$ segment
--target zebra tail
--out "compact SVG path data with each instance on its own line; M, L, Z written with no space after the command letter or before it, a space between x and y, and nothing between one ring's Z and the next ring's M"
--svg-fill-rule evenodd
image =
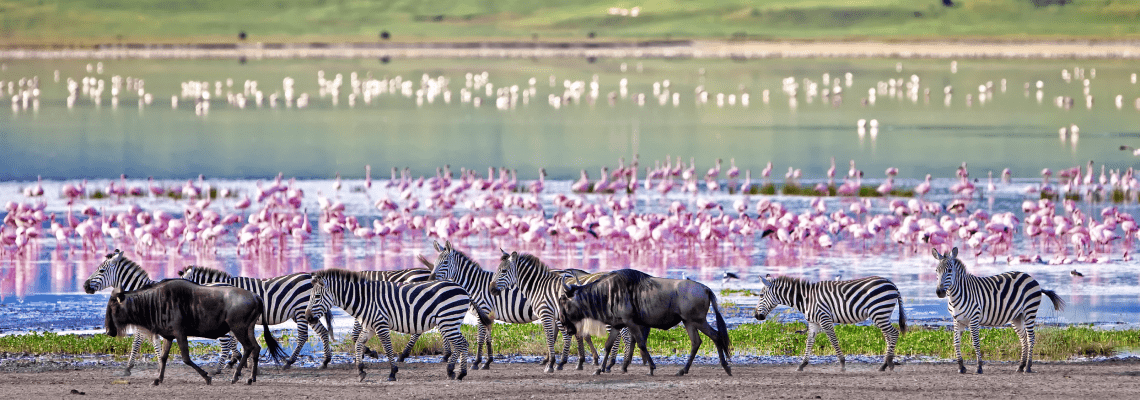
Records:
M906 331L906 318L904 310L901 294L897 299L899 314L899 318L900 336L905 335Z
M273 336L267 323L267 311L263 302L262 306L263 314L262 312L263 334L269 354L273 358L275 363L280 364L280 359L287 357L286 353L275 338Z
M1042 290L1042 294L1043 293L1050 298L1054 305L1055 310L1060 311L1064 310L1066 304L1064 300L1052 290Z
M717 340L718 344L724 348L726 353L726 357L732 357L730 339L726 325L719 308L716 296L712 291L706 287L706 291L712 300L712 306L715 316L717 327L718 336Z
M480 324L484 326L488 326L494 322L494 321L488 314L483 311L481 307L473 306L472 308L476 311Z

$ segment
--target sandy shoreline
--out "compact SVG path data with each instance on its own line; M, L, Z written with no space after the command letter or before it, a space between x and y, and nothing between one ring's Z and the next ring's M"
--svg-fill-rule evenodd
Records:
M275 59L314 58L402 58L417 59L450 58L689 58L716 59L821 58L953 58L1066 59L1140 59L1140 43L1080 41L1056 42L996 42L974 41L886 42L869 41L835 42L767 41L761 42L691 41L670 41L612 42L503 42L469 43L436 42L418 43L239 43L170 45L166 44L122 44L77 48L54 46L0 49L0 60L57 59Z

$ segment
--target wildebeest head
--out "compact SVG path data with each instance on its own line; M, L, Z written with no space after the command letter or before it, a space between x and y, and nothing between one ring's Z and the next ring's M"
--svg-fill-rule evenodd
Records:
M558 297L559 315L562 324L568 335L576 335L581 320L585 318L584 308L581 299L577 298L582 286L563 283L563 289Z
M492 295L497 296L505 289L518 284L517 262L518 256L517 251L509 254L500 248L501 253L500 264L493 276L488 289Z
M115 289L108 300L105 318L105 327L107 331L107 335L111 337L116 337L125 332L126 325L124 318L126 312L125 305L125 296L123 292Z
M124 261L127 261L120 250L117 249L113 252L106 255L106 259L84 283L83 288L86 293L91 294L108 287L114 287L119 286L118 277L118 270L124 267Z
M767 275L760 278L762 286L761 290L758 294L758 298L757 307L754 314L754 317L759 320L765 320L767 315L775 308L780 305L780 301L777 297L774 289L774 285L771 280L771 275Z
M587 334L597 336L605 336L608 324L598 319L607 317L595 314L604 313L607 308L607 300L606 296L599 295L599 292L606 292L598 287L598 282L582 285L568 284L564 282L558 298L559 308L559 319L568 335L578 335Z
M957 259L958 248L954 247L948 254L940 254L936 248L932 248L932 256L939 261L935 271L940 275L939 284L936 290L937 297L942 298L946 297L947 292L956 282L960 273L964 271L960 260Z

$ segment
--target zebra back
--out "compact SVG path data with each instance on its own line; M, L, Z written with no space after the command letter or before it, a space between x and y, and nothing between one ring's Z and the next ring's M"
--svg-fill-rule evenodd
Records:
M423 268L414 268L409 269L390 271L359 271L366 279L377 281L382 281L406 283L425 282L430 280L431 276L431 271Z
M355 318L368 323L386 322L391 330L404 333L422 333L441 323L460 323L470 307L470 297L462 287L452 282L444 281L433 281L417 283L400 283L370 280L361 273L340 269L327 269L312 273L313 294L310 299L310 307L326 302L340 307Z
M1065 302L1052 291L1043 290L1038 282L1028 274L1020 271L1012 271L992 276L978 277L967 272L964 264L957 256L957 247L947 254L939 254L937 249L932 249L933 255L939 262L936 270L940 277L936 292L939 297L949 297L948 304L955 318L976 315L983 326L1000 326L1023 317L1035 319L1043 293L1053 301L1055 310L1062 310Z
M150 278L148 274L140 265L125 257L121 251L117 250L107 255L106 259L84 283L83 287L86 292L91 294L109 287L124 291L132 291L156 282Z
M771 280L761 278L765 288L758 296L756 316L766 315L779 305L785 305L804 313L809 321L817 321L821 318L830 318L833 322L846 324L860 322L876 314L887 313L888 319L900 297L898 289L890 280L876 276L844 281L823 281L814 283L791 277L780 276Z

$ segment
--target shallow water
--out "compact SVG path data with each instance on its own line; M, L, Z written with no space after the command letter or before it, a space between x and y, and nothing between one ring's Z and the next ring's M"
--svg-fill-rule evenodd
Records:
M483 171L489 166L517 169L521 187L546 167L550 179L538 201L546 212L556 213L559 195L572 197L570 182L583 168L596 180L598 168L639 156L642 167L668 156L694 159L700 172L720 157L754 173L753 183L761 183L760 171L770 160L777 175L791 167L801 169L805 187L824 181L833 156L843 176L851 159L866 173L864 185L878 185L885 167L899 167L898 187L914 187L927 172L936 178L928 199L948 205L955 168L966 162L981 188L988 173L1010 168L1015 181L975 195L967 208L1022 215L1020 205L1044 168L1067 168L1092 160L1113 170L1134 166L1132 153L1117 150L1121 144L1136 144L1140 87L1131 82L1132 65L1119 61L1047 61L961 60L953 73L948 60L802 60L714 61L442 60L419 64L365 60L265 60L239 64L224 60L108 60L101 73L85 69L96 61L4 62L0 74L10 111L0 112L0 202L47 202L45 211L63 219L68 203L59 196L61 185L89 178L89 195L126 173L128 186L147 187L146 176L160 178L155 184L173 189L202 173L209 184L245 196L280 172L307 193L302 207L317 225L317 194L345 203L347 213L366 222L380 217L372 203L381 198L403 199L382 180L363 190L364 165L374 166L373 177L387 177L390 167L408 168L413 177L430 176L441 165ZM551 266L599 271L633 267L657 276L694 278L714 288L750 289L765 272L818 280L878 275L894 280L904 295L908 318L923 323L946 323L945 301L934 297L933 262L925 246L897 246L882 238L865 243L840 239L832 249L799 249L790 258L759 237L716 247L618 248L605 243L550 243L542 248L478 234L456 242L489 270L500 248L538 253ZM92 252L59 249L44 224L45 235L22 254L0 254L0 333L34 330L91 330L100 326L106 293L88 297L78 289L111 246ZM420 234L368 242L350 235L334 240L322 234L273 254L237 254L234 225L215 251L142 254L123 248L156 279L175 277L178 269L190 264L219 268L238 275L262 277L334 267L362 270L416 268L415 254L435 255L430 238ZM1066 312L1041 311L1046 323L1140 324L1140 276L1136 261L1125 260L1125 243L1116 241L1095 264L1050 265L1018 262L1018 257L1053 257L1017 232L1011 250L998 256L962 257L976 275L1023 270L1069 301ZM694 209L703 199L730 209L739 195L703 190L698 194L639 192L631 197L635 212L664 214L674 200ZM296 78L294 97L309 95L309 106L230 105L225 95L241 92L245 80L257 80L264 95L282 94L285 77ZM473 85L482 106L460 100L467 74L485 72L493 88L528 87L535 77L535 96L497 109L494 89ZM187 202L147 197L77 201L107 214L126 211L131 204L182 216ZM365 103L361 95L349 100L352 72L363 80L400 78L411 83L411 95L384 93ZM143 78L154 102L139 107L139 94L125 87L117 102L109 95L112 76ZM102 78L108 88L97 101L80 93L69 108L67 79ZM40 99L9 104L8 82L38 76ZM195 115L195 98L182 96L182 85L191 80L210 83L209 111ZM428 95L416 103L423 76L444 77L452 102ZM750 204L767 197L796 213L810 209L811 197L753 195ZM319 93L317 71L331 81L339 73L344 81L338 96ZM1086 108L1083 79L1062 80L1062 68L1071 73L1083 67L1095 105ZM654 97L654 84L668 80L679 105ZM840 80L841 96L822 97L822 75ZM46 197L29 199L19 193L41 175ZM579 99L553 106L551 96L570 100L565 84L584 84ZM428 206L431 195L422 189L411 194L424 204L415 215L442 215ZM913 98L901 84L892 96L887 81L912 82L912 74L920 82ZM453 214L492 215L460 201ZM851 198L828 198L828 210L847 210ZM1103 204L1082 201L1077 208L1096 216ZM878 130L857 130L857 119L878 120ZM219 212L231 211L237 197L213 202ZM1058 129L1079 125L1080 135L1059 137ZM885 212L887 200L872 199L872 212ZM1071 109L1055 105L1057 96L1073 97ZM345 179L343 188L335 191L331 177L339 172ZM726 270L739 274L743 280L721 283ZM597 76L599 97L591 99L588 85ZM784 78L798 86L794 97L784 91ZM587 202L605 203L607 195L583 195ZM749 296L728 296L733 303L749 305ZM749 315L735 315L729 323L749 322ZM1134 200L1120 212L1138 214ZM708 92L708 102L701 105L698 88ZM628 79L627 94L620 95L622 78ZM870 88L877 89L877 102L869 102ZM1082 279L1068 274L1074 268L1086 274ZM717 94L725 94L725 105L717 106ZM812 83L820 92L809 97Z

